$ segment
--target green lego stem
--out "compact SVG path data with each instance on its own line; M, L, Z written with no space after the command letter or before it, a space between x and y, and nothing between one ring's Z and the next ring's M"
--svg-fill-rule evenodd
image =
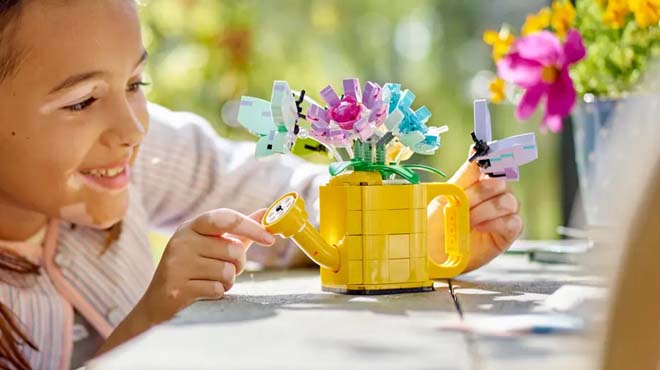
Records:
M418 164L405 164L402 166L415 170L420 170L437 174L441 176L446 178L447 176L444 172L440 170L430 166Z
M354 171L358 171L379 172L384 180L390 174L396 174L414 184L419 183L419 176L414 172L400 165L392 165L372 163L355 159L351 161L337 162L330 164L329 171L332 176L337 176L349 168L352 167Z
M407 164L401 165L394 163L384 163L386 157L384 145L377 145L375 153L372 153L372 143L356 141L354 147L355 158L351 161L335 162L330 164L329 171L332 176L337 176L352 166L354 171L360 171L379 172L384 180L393 174L398 175L413 184L419 184L419 175L412 170L420 170L437 174L444 177L448 177L445 173L435 168L426 165L414 164Z

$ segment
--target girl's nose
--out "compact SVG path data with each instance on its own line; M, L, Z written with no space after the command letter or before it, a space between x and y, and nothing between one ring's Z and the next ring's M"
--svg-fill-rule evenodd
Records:
M113 119L109 124L109 128L101 135L101 143L110 148L121 147L134 147L140 144L146 132L145 126L146 122L142 122L131 107L127 106L120 114L114 115Z

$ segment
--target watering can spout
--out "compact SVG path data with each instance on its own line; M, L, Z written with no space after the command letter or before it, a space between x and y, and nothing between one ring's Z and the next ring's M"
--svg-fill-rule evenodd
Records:
M339 271L340 265L340 258L338 248L326 242L321 235L308 220L308 215L305 209L305 204L303 199L295 192L291 192L284 195L275 201L267 211L262 220L262 224L271 233L280 235L286 238L291 238L303 251L309 258L322 267L335 272Z

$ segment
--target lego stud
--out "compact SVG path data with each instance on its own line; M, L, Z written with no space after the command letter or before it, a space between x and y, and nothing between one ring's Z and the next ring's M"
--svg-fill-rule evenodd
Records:
M272 207L266 216L266 224L272 224L283 217L289 210L293 205L295 201L295 197L292 195L287 195L281 199Z
M311 260L323 267L335 272L339 270L340 264L339 252L337 248L327 243L316 229L309 222L304 200L295 192L291 192L282 196L271 205L262 219L262 225L270 232L293 240Z

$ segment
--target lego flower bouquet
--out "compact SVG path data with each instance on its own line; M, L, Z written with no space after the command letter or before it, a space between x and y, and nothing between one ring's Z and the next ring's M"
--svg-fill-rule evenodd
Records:
M332 176L338 175L346 170L378 172L385 179L399 176L411 183L419 183L419 177L415 171L422 170L445 176L440 170L420 164L400 164L416 153L426 155L434 154L440 145L440 134L447 131L447 127L426 126L432 112L423 106L413 111L415 96L410 90L402 90L400 84L388 83L382 86L373 82L366 82L363 92L357 79L351 78L343 80L343 92L340 97L330 84L319 92L325 104L318 103L305 94L305 90L293 91L285 81L274 81L271 102L251 97L242 97L238 117L239 122L254 134L260 136L256 150L257 158L277 153L289 153L298 138L309 138L316 141L334 155L336 161L329 166ZM308 110L303 114L303 104L307 100Z
M597 182L598 164L606 153L610 114L623 102L647 98L649 94L639 82L660 51L660 0L579 0L574 7L569 0L558 0L528 17L518 34L506 24L498 30L486 30L483 36L484 41L492 47L492 55L498 75L490 84L491 101L498 103L507 101L516 105L516 117L521 120L528 120L540 105L542 110L541 131L561 132L564 117L572 115L574 136L580 186L588 223L593 224L603 223L592 191Z

